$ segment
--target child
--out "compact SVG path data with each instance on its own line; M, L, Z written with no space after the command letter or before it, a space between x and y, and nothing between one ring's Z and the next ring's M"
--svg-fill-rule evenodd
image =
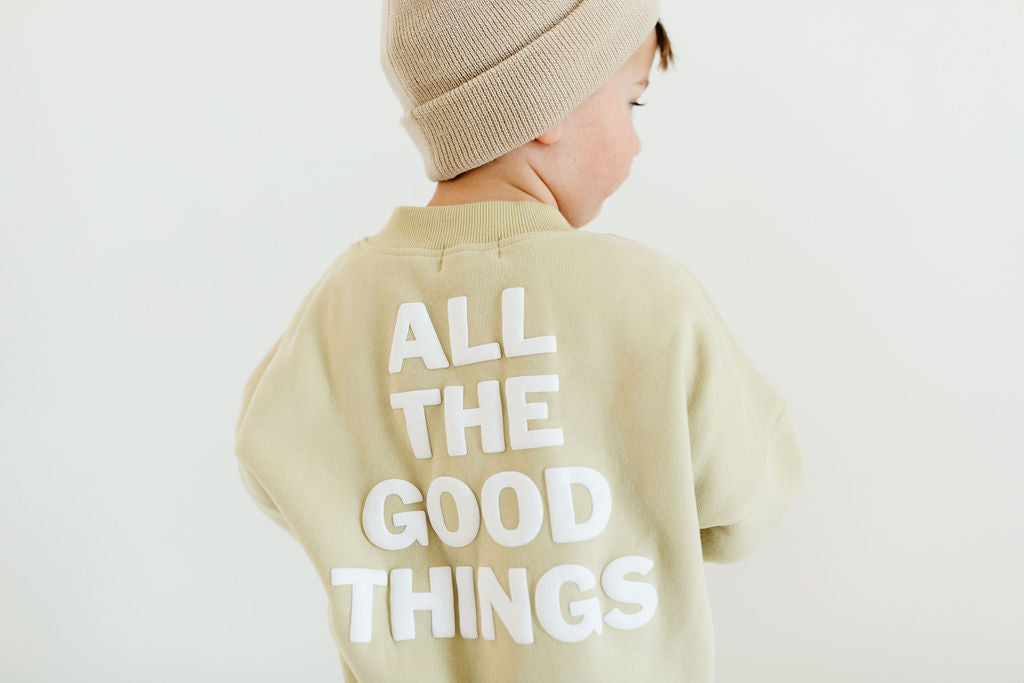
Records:
M630 120L658 51L663 70L673 55L654 0L389 0L383 9L383 66L406 111L401 120L423 154L427 176L439 184L428 206L396 206L384 226L341 252L301 303L288 327L259 364L245 387L236 444L242 480L258 506L303 546L327 591L330 628L348 681L712 681L714 669L712 622L702 563L738 561L775 529L790 507L804 475L801 454L782 392L745 356L704 287L682 262L622 236L580 231L624 179L641 145Z

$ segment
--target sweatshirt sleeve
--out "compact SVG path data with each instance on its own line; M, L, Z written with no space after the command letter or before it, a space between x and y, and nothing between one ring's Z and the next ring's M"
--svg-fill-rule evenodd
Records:
M777 384L753 364L735 339L716 306L697 278L687 270L693 285L690 311L693 315L686 381L691 460L704 561L725 564L743 559L778 526L790 508L804 477L801 451L787 405Z
M245 490L256 505L265 515L295 538L295 533L271 497L255 475L246 465L244 460L240 456L241 439L239 438L244 420L258 386L266 370L276 353L282 340L278 339L270 350L266 353L250 376L243 390L242 403L236 426L236 439L235 444L237 465L240 478Z

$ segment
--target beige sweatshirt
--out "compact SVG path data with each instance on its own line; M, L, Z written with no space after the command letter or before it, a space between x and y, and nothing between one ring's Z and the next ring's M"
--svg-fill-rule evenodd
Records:
M328 596L329 623L347 681L713 681L715 640L702 562L739 561L779 526L803 479L802 455L782 393L743 353L709 295L691 271L674 258L622 236L575 230L553 206L533 201L487 201L442 207L397 206L382 230L351 245L330 265L245 385L235 447L243 482L260 509L296 539L312 562Z

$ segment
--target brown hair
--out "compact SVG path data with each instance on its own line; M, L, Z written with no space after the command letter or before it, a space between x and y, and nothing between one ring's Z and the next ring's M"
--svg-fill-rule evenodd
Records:
M667 71L668 67L675 64L670 40L664 27L659 19L655 26L657 45L657 50L660 57L659 68L663 71Z

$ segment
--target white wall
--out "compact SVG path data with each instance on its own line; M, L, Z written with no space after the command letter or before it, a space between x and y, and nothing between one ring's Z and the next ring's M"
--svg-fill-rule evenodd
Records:
M402 111L378 66L379 0L367 3L198 0L171 2L4 0L0 5L0 455L5 476L0 479L0 679L14 681L339 681L321 585L305 555L252 505L236 476L232 437L242 384L327 264L351 242L378 230L396 203L424 205L434 189L398 119ZM662 15L678 52L678 70L655 78L636 117L645 146L627 182L586 229L627 235L680 257L702 278L750 356L784 386L807 458L806 486L782 528L743 564L709 567L721 682L1018 681L1022 566L1021 421L1024 416L1022 241L1024 1L669 2Z

